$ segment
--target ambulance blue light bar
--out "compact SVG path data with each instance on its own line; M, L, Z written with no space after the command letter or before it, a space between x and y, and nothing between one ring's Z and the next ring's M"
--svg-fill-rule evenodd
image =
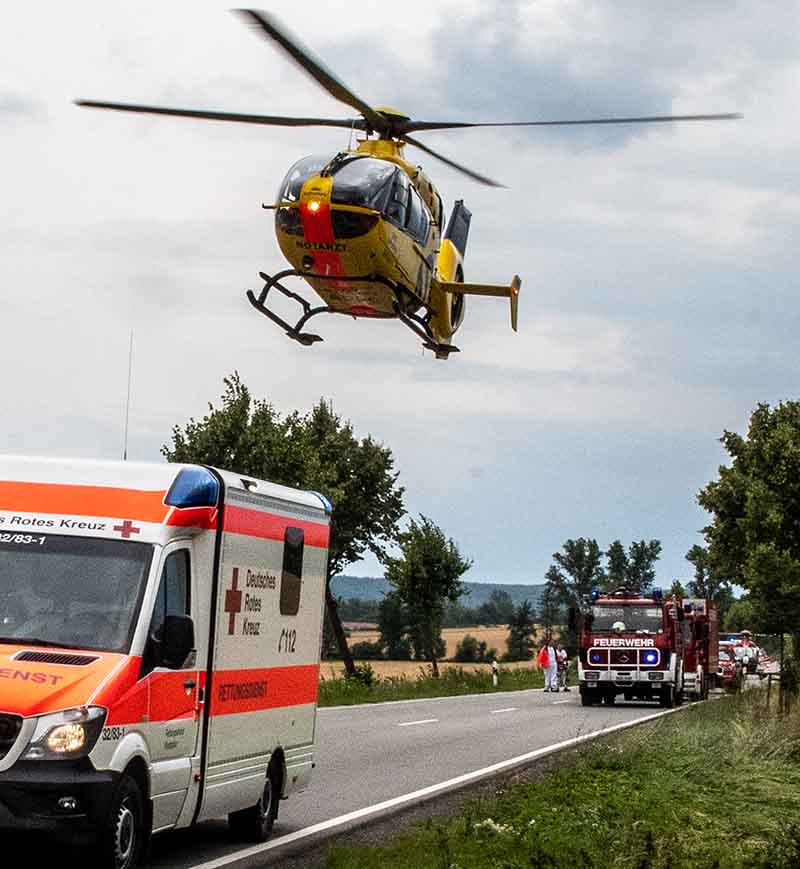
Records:
M217 479L208 469L200 467L192 467L181 470L170 488L165 499L165 504L179 508L213 507L217 505L219 497L219 483Z

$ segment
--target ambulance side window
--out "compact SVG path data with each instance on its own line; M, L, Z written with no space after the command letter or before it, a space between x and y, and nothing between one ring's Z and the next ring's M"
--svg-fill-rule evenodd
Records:
M280 596L280 615L296 616L299 610L302 577L304 542L304 533L303 529L291 526L286 528L284 540L284 549Z
M159 639L166 615L190 615L190 555L188 549L180 549L168 555L164 564L148 633L148 644L143 665L143 674L154 668L150 638Z

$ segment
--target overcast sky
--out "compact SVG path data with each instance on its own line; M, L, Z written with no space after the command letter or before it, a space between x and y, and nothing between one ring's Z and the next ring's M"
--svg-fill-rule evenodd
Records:
M739 111L743 121L608 128L454 131L422 135L430 146L509 186L500 190L481 187L409 148L437 183L448 211L460 197L474 213L466 264L467 280L506 283L515 272L523 276L519 334L510 332L505 302L469 298L467 320L455 339L463 352L437 362L399 322L319 320L324 344L300 348L249 307L243 292L258 285L257 271L284 268L268 212L262 210L295 158L346 148L349 135L333 129L277 129L91 111L71 105L79 97L271 114L352 116L273 47L260 39L220 2L185 2L7 4L0 23L0 259L4 284L0 293L0 448L3 452L112 458L121 456L129 330L136 334L129 456L155 461L174 424L202 415L235 368L254 393L287 412L329 397L340 414L393 449L410 512L433 517L475 562L467 580L540 583L552 555L568 537L662 539L659 582L691 574L684 557L706 520L694 497L725 458L717 439L724 429L742 430L756 402L798 398L798 301L800 25L797 2L652 2L549 0L273 3L268 7L366 102L399 108L414 118L479 121ZM368 560L348 572L375 575L378 565Z

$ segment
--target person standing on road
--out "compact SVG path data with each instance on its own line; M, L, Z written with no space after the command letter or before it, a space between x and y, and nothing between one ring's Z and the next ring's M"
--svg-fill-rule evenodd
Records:
M550 691L555 692L558 690L557 667L557 655L556 650L551 639L549 637L539 653L538 662L544 671L545 679L545 691Z
M566 684L568 668L568 654L562 643L558 643L556 651L558 677L556 690L570 691Z

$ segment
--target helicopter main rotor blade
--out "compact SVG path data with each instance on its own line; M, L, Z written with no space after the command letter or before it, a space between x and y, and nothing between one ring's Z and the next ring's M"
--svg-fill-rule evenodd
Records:
M646 116L605 118L564 120L554 120L511 122L491 122L483 123L410 121L402 125L402 130L410 132L481 127L511 127L598 125L645 123L665 123L689 121L728 120L742 119L742 115L738 113L723 113L717 114Z
M388 132L389 126L386 119L358 97L330 72L286 31L279 27L274 17L255 10L241 9L236 11L247 19L255 29L276 43L303 69L315 79L330 95L359 112L365 119L369 128L376 132Z
M402 138L405 142L421 150L454 169L476 181L485 185L498 188L506 186L486 176L480 174L447 158L407 135L403 135Z
M164 115L242 123L277 126L323 126L362 130L366 127L363 119L331 119L323 118L274 116L172 108L135 104L86 100L75 100L76 104L83 107L104 109L134 113Z

